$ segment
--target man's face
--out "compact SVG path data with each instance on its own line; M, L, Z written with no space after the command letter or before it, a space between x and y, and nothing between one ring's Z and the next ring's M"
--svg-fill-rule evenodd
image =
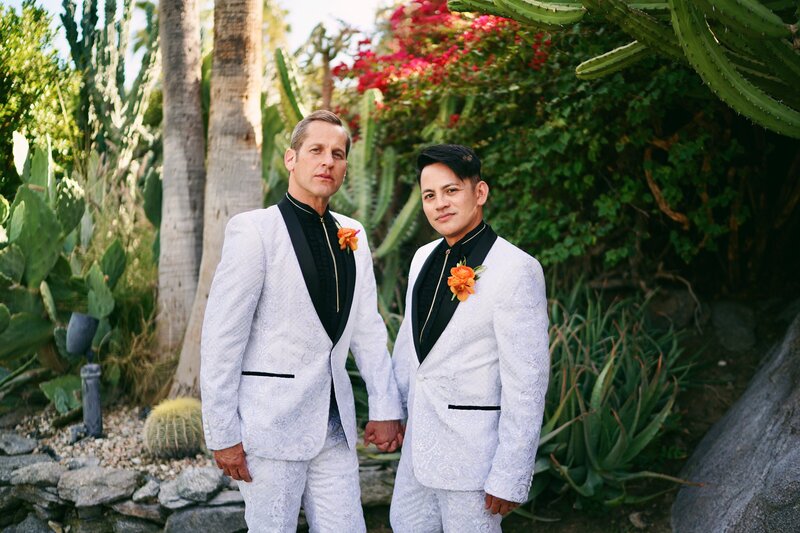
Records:
M459 240L482 220L482 207L488 198L488 186L485 182L481 181L473 185L471 180L460 180L454 172L443 163L434 163L423 168L420 179L423 210L431 226L447 240L448 244L452 245Z
M327 200L336 193L342 184L347 167L346 154L347 135L342 127L322 121L315 121L308 124L305 138L298 150L288 149L284 158L285 165L290 174L290 193L304 203L313 204L315 199Z

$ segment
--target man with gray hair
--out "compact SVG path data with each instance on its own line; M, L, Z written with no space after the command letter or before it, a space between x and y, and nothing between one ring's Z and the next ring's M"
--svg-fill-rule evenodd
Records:
M351 139L338 116L328 111L316 111L299 122L283 159L289 174L288 194L277 205L233 216L227 226L222 255L209 295L201 342L201 383L205 437L219 468L238 482L246 505L245 516L250 532L296 532L299 509L303 506L311 531L350 532L366 531L360 498L353 390L344 364L351 350L368 391L370 420L365 429L365 441L375 443L382 451L393 451L402 443L400 399L386 345L386 328L377 310L376 286L371 256L363 227L358 221L330 211L329 198L343 185Z

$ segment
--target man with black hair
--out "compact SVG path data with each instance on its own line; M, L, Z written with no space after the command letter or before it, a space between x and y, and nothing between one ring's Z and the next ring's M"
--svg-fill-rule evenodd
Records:
M528 499L549 376L548 320L544 276L537 260L498 236L482 218L490 187L481 178L481 161L472 149L458 145L434 145L420 152L417 163L423 210L430 224L443 238L421 247L415 254L410 269L404 319L394 347L393 366L407 416L407 428L391 506L391 523L395 533L428 532L500 532L500 518Z

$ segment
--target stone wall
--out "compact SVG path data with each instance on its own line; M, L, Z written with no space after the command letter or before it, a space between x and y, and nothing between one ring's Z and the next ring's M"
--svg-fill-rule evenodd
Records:
M84 533L106 532L125 533L141 533L163 531L175 533L197 533L203 531L226 533L246 531L243 500L235 483L214 467L191 467L183 471L174 480L161 481L134 471L101 467L97 458L80 458L57 462L49 454L33 453L37 448L37 442L11 433L0 433L0 458L0 527L4 533L29 533L66 531ZM361 469L362 505L389 505L395 469L364 465Z

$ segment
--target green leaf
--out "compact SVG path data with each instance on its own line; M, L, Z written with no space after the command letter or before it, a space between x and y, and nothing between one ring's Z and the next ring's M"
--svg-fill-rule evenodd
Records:
M44 192L47 188L50 169L49 161L49 157L45 150L38 146L37 146L34 151L33 161L32 162L30 175L27 183L36 187L41 187L42 191L42 196L44 196Z
M97 354L99 354L103 346L107 340L112 330L109 320L104 318L99 321L98 327L92 341L92 350Z
M51 321L55 323L58 322L56 308L54 300L51 292L47 282L43 280L40 285L40 292L47 314Z
M10 323L11 317L10 312L8 308L4 303L0 303L0 334L7 329Z
M107 316L113 311L114 305L114 300L110 289L107 284L99 265L95 262L90 269L86 279L86 283L89 289L88 298L88 314L94 318L101 319Z
M147 218L156 228L160 227L162 212L162 182L159 174L151 170L146 176L143 194L144 200L144 211Z
M29 287L38 287L58 259L62 243L61 232L61 226L54 212L47 206L42 197L24 185L19 187L12 209L11 241L19 246L24 255L26 260L24 280Z
M4 196L0 195L0 224L4 224L8 217L10 213L10 206L7 200Z
M19 246L12 244L0 250L0 274L15 284L20 284L25 268L25 258Z
M80 396L81 386L81 381L79 377L75 375L65 375L46 382L41 383L39 387L45 395L55 406L58 412L62 414L66 413L71 410L81 406Z
M101 260L101 267L102 271L108 278L107 284L112 290L123 273L126 266L126 255L122 245L119 239L115 239L112 243L106 250Z
M53 324L49 321L27 313L19 313L11 316L10 324L0 335L0 361L4 361L33 353L52 338L53 332Z
M56 196L55 209L57 217L62 227L64 234L68 234L74 230L80 222L85 209L84 191L76 181L65 177L58 184L56 188Z

